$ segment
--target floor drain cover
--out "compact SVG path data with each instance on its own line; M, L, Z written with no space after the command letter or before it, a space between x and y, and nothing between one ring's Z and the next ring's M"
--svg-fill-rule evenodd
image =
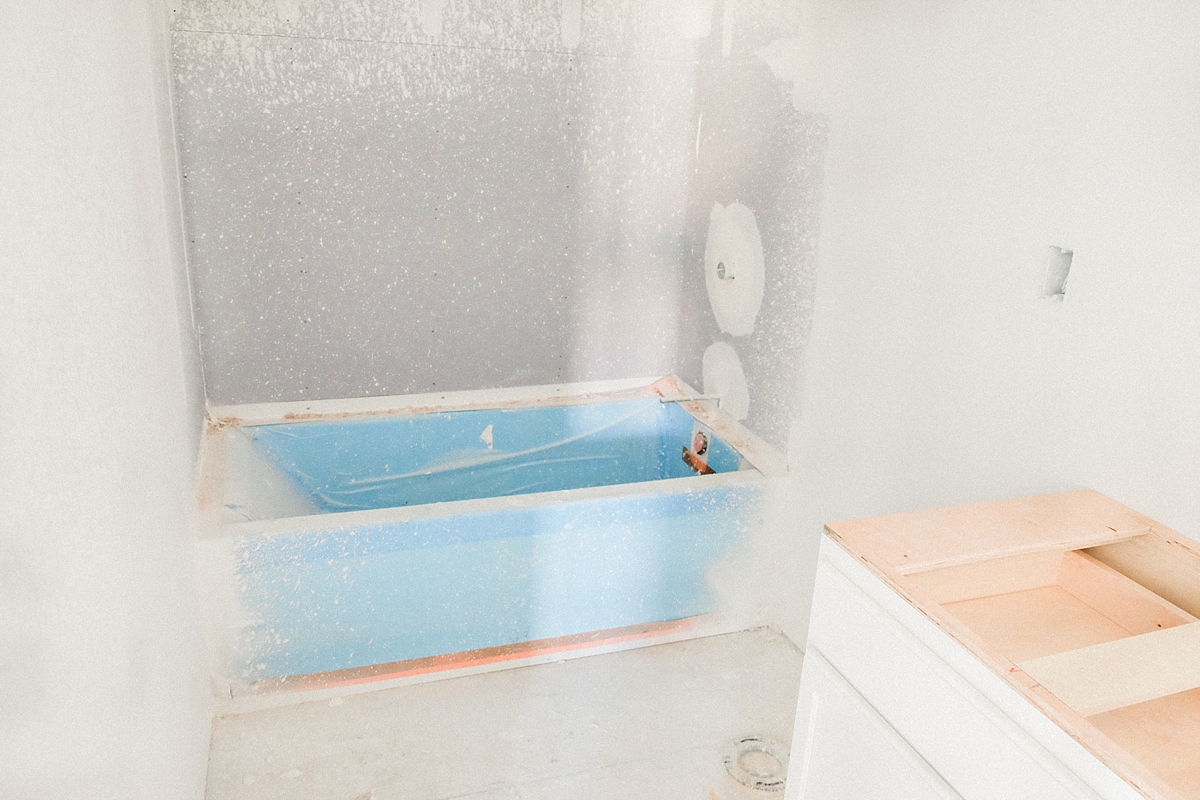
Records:
M765 737L757 736L747 736L739 739L732 743L725 757L725 765L730 775L739 783L749 788L766 791L780 792L784 789L788 763L788 749L780 743Z

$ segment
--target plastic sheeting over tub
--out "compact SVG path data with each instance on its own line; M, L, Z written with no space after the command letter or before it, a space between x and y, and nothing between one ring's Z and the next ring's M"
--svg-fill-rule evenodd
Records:
M214 671L218 684L248 686L294 676L328 673L690 618L720 610L708 575L713 566L734 553L750 531L763 523L764 476L729 439L720 417L702 421L679 405L653 396L602 403L456 411L223 428L224 447L220 448L222 525L201 543L213 608Z

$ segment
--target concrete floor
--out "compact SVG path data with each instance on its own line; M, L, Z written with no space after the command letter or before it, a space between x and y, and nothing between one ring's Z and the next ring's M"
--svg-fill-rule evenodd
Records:
M721 800L736 798L781 798L783 794L743 789L728 778L722 759L734 738L755 734L789 744L803 656L787 638L768 630L755 630L372 692L215 719L208 777L209 800L447 800L452 797L491 800L686 798Z

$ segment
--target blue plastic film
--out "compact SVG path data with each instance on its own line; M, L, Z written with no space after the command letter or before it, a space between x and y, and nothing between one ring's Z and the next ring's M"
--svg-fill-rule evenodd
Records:
M324 512L373 509L659 480L694 475L682 458L682 449L691 445L694 419L679 407L653 398L605 404L455 412L357 421L312 422L254 427L251 440ZM710 433L708 464L715 472L737 470L741 460L737 452Z
M237 567L233 585L246 624L237 637L226 672L233 680L247 681L393 662L645 623L674 620L716 611L719 603L707 580L708 571L742 542L747 532L761 524L762 487L753 485L588 500L314 531L236 537L232 544Z

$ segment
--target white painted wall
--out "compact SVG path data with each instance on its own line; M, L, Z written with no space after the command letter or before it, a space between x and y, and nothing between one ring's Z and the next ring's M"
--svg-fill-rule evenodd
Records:
M166 64L164 9L154 0L10 0L0 4L0 685L0 796L8 798L202 798L209 726L204 660L199 645L192 563L194 465L203 397L186 301Z
M803 642L817 539L825 521L1090 486L1196 539L1200 536L1200 145L1200 5L1182 0L1079 2L1051 0L931 2L804 0L796 103L829 114L831 124L819 247L816 310L801 412L789 448L795 474L787 508L793 529L784 628ZM1048 244L1075 249L1074 266L1062 304L1041 298L1042 258Z

